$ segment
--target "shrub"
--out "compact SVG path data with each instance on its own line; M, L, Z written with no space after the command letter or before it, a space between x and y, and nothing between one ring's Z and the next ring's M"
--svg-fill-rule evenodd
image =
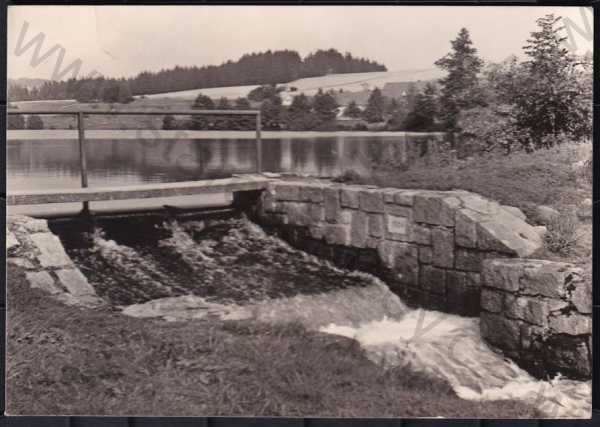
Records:
M568 255L572 253L579 239L577 228L578 228L578 219L575 213L567 212L553 216L547 224L547 231L544 236L544 239L546 248L552 252L563 255Z

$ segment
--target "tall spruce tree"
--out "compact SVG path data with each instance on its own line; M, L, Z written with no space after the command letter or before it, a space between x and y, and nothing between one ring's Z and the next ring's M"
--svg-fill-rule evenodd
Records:
M381 122L384 120L385 104L385 100L380 89L376 87L371 93L368 99L366 107L363 114L365 119L370 123Z
M451 41L452 51L435 62L437 66L445 70L448 74L439 81L442 87L440 100L444 121L448 129L452 130L456 128L457 117L461 110L472 108L485 103L483 93L479 87L478 76L484 63L477 55L477 51L474 47L467 29L462 27L456 39Z
M328 92L326 93L320 88L313 98L313 108L318 119L322 124L327 123L331 123L336 117L338 104L334 96Z
M430 131L434 130L435 123L435 119L437 115L437 107L436 90L435 86L428 82L423 91L417 94L413 108L408 114L404 123L403 128L408 131Z
M524 64L526 77L514 95L514 103L516 107L516 124L529 133L529 149L551 146L561 141L560 135L566 135L577 139L591 136L591 119L592 109L591 86L586 78L586 73L591 74L568 50L564 45L566 38L560 35L563 28L559 23L562 19L550 14L536 20L539 30L532 32L527 44L523 48L528 59Z
M361 115L361 111L357 105L355 101L351 100L347 106L344 111L344 116L352 118L359 118Z

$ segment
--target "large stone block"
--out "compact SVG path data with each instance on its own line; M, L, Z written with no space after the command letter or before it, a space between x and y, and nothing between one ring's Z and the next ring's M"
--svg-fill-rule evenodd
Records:
M421 266L420 283L420 287L425 291L433 293L442 295L446 293L446 270L427 265Z
M523 274L523 267L522 260L504 259L488 259L483 262L481 273L482 273L482 286L499 289L504 291L515 292L520 289L520 280Z
M401 282L416 285L418 282L418 271L419 267L418 256L418 250L417 246L407 243L381 240L377 248L379 257L384 265L398 274Z
M274 195L276 200L289 201L302 201L301 188L301 184L295 183L290 183L282 181L278 181L274 187Z
M446 288L447 292L451 291L455 294L461 295L465 293L467 288L467 273L453 270L447 270L446 275Z
M320 225L316 226L310 226L309 229L310 235L315 239L321 240L324 236L324 227Z
M524 221L526 221L526 216L519 208L512 206L501 205L502 208L511 214L519 218Z
M410 240L410 223L408 218L399 216L386 214L385 217L385 237L390 240L402 241L406 242Z
M480 252L481 251L456 248L455 253L455 266L458 270L478 272L481 271L481 263L485 256L485 255Z
M421 192L418 190L401 190L395 194L394 198L394 202L399 205L408 206L414 206L414 199L415 195L419 194Z
M547 297L559 299L564 298L571 292L572 286L571 284L583 275L582 269L578 268L571 264L544 260L522 260L523 274L521 280L522 293L526 295L542 295Z
M467 286L475 288L480 288L481 284L481 277L480 273L467 272Z
M323 235L325 239L328 244L336 245L349 246L350 244L350 227L347 225L334 225L328 224L323 226Z
M481 309L494 313L501 313L503 310L503 306L504 294L493 289L483 288L481 291Z
M365 189L360 186L342 186L340 189L340 202L342 207L346 207L355 209L359 209L359 194Z
M433 256L431 247L427 246L419 246L418 250L419 254L419 262L425 264L431 264Z
M357 210L352 212L352 218L350 226L351 230L351 245L355 247L359 247L361 248L365 247L366 241L368 237L368 216L365 212Z
M416 222L453 227L455 224L455 210L460 207L460 202L455 197L446 197L442 194L436 193L427 193L423 192L414 196L414 217Z
M325 213L324 208L322 205L313 203L309 203L308 205L308 209L309 215L311 219L311 224L314 224L322 222L325 220Z
M264 191L262 197L262 201L261 205L265 213L270 213L281 212L281 205L278 204L273 193L269 191Z
M394 198L396 193L402 191L396 188L382 188L381 191L383 198L384 202L389 204L394 203Z
M591 353L588 348L588 344L580 337L574 337L562 335L553 336L541 343L538 342L538 352L541 346L542 356L547 367L550 368L550 375L555 373L551 371L557 371L562 373L569 377L581 380L590 381L592 374L592 364Z
M549 308L547 303L539 298L517 297L508 294L504 302L504 308L506 317L523 320L528 323L543 327L547 327L548 323Z
M343 224L350 224L352 220L352 215L354 211L349 209L342 209L338 212L337 221L338 223Z
M308 201L312 203L320 203L324 201L323 192L324 184L305 184L300 187L300 195L302 200Z
M326 187L323 189L323 193L325 216L325 220L329 222L333 223L337 222L339 212L341 208L340 201L340 192L338 188L332 187Z
M383 213L385 209L384 204L383 196L381 191L377 189L370 189L368 190L364 190L359 193L359 205L360 209L366 212L375 213Z
M497 202L484 197L478 194L469 192L461 192L460 194L456 193L457 197L461 200L461 207L482 215L493 215L497 213L502 209L500 204Z
M503 350L514 351L520 349L520 335L521 321L508 319L500 315L486 312L481 312L480 323L481 334L484 339L494 346Z
M579 313L590 314L592 311L592 283L591 278L571 281L571 288L569 293L568 291L568 297Z
M515 216L503 209L499 209L495 214L489 214L485 220L477 222L477 245L479 249L499 252L522 257L528 256L542 247L543 242L537 230L520 218Z
M448 229L440 227L432 228L431 235L433 250L433 259L432 261L433 265L440 267L451 268L454 266L454 235L452 231Z
M393 205L386 205L385 222L386 227L385 230L385 236L387 239L406 242L411 241L412 215L411 209L405 207Z
M432 245L431 229L429 227L416 224L411 224L410 231L411 236L410 241L423 245Z
M37 288L47 292L51 294L57 294L61 292L61 290L56 284L54 280L49 273L44 271L38 272L26 272L26 279L32 288Z
M368 218L369 234L374 237L383 237L384 233L384 216L381 214L369 214Z
M300 202L293 202L285 201L287 202L282 202L284 211L286 213L289 224L303 226L308 226L313 225L313 220L311 214L310 207L310 203Z
M591 315L585 315L577 313L567 313L569 314L562 315L550 316L549 321L549 328L554 332L559 334L574 335L578 335L591 334L592 330L592 322Z
M94 289L88 282L84 275L77 269L69 269L65 270L60 270L55 272L60 282L73 296L94 295L96 294Z
M479 214L468 209L460 209L456 211L456 218L455 233L456 245L468 248L477 248L477 221L483 219L482 215Z
M51 233L34 233L28 237L39 251L38 259L42 267L57 267L72 266L73 264L71 260L65 251L59 238Z

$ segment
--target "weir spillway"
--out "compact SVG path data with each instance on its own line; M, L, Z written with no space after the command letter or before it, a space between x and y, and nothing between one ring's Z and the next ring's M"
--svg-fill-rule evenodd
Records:
M401 354L419 369L438 367L437 374L449 380L459 395L473 399L523 397L519 393L538 395L545 382L535 380L522 369L491 350L484 340L530 369L521 357L526 345L537 344L543 371L554 373L562 369L575 377L585 377L590 361L587 348L591 332L591 311L580 301L585 288L578 280L577 268L562 264L553 270L556 290L548 289L545 296L529 292L541 283L534 278L537 264L526 258L540 246L542 239L519 211L466 191L445 192L338 184L327 181L292 179L256 175L209 182L101 191L94 189L77 190L66 196L77 202L105 198L152 197L181 192L198 195L219 191L232 191L235 212L243 217L206 220L165 216L148 227L132 219L120 227L80 217L85 229L80 233L62 233L57 225L45 226L45 221L9 217L10 258L20 258L19 248L29 248L35 257L25 268L32 279L55 295L88 292L90 286L101 299L131 315L178 320L201 317L209 313L237 319L256 319L269 322L298 321L310 328L356 338L375 359ZM558 384L563 402L586 393L590 384L576 381ZM420 342L407 330L418 326L421 318L434 319L435 333L422 335ZM545 348L535 335L541 331L570 338ZM47 195L23 194L9 201L30 201ZM458 352L456 345L448 358L448 345L459 342L465 350ZM570 401L565 406L576 413L583 407ZM507 281L515 271L523 272L516 282ZM513 326L517 335L497 332ZM491 377L478 378L487 368ZM64 299L76 303L77 294ZM580 356L574 355L572 348L581 349ZM528 281L530 289L518 286ZM60 234L61 243L50 231ZM578 362L565 367L575 357ZM564 294L563 285L572 290Z

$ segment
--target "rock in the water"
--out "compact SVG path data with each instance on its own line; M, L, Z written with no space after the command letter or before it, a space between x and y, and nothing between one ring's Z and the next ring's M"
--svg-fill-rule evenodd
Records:
M168 321L187 319L199 319L207 317L215 317L226 320L237 320L246 319L251 317L250 311L239 306L235 305L225 305L207 302L204 298L187 294L186 296L160 298L145 303L129 305L123 308L123 314L133 317L145 318L152 317L161 317Z

